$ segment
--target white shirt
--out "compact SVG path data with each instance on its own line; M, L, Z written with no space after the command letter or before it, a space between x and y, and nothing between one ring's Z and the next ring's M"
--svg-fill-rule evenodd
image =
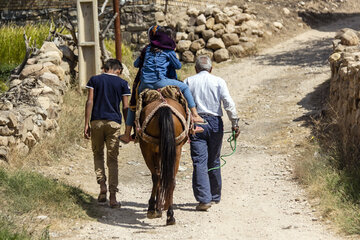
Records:
M213 75L206 71L201 71L199 73L184 80L184 82L188 85L193 97L196 104L196 107L199 114L208 114L214 116L223 116L221 105L222 101L224 109L225 109L230 120L233 122L238 118L237 113L234 102L229 93L227 85L225 81L221 78Z

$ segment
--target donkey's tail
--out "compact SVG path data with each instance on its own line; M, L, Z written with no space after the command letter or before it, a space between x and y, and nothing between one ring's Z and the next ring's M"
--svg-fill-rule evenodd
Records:
M160 141L161 170L160 177L160 196L159 203L163 206L166 199L168 199L174 187L175 181L175 172L176 150L176 146L174 128L173 116L171 109L167 107L163 107L158 110L159 116Z

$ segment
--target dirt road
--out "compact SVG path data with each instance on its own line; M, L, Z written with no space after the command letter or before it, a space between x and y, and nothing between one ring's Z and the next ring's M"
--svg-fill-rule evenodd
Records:
M120 191L118 196L122 203L122 208L114 211L102 206L106 213L96 221L75 221L69 229L65 230L60 227L52 226L50 235L55 239L277 239L340 239L321 218L308 202L304 193L293 178L292 165L295 158L300 152L304 140L310 133L301 120L304 115L318 110L316 103L324 97L318 94L330 76L327 59L331 51L331 42L335 31L344 27L359 27L360 18L358 17L306 32L296 37L264 51L257 56L217 66L213 73L226 79L231 93L237 105L241 119L242 134L239 138L236 154L226 159L227 163L222 170L223 182L223 190L221 203L211 207L208 212L195 212L196 203L192 193L191 182L192 168L188 143L184 149L180 171L177 177L177 184L174 195L176 226L164 226L166 218L151 220L146 218L147 203L151 188L151 177L142 159L138 145L131 144L122 147L120 159ZM96 196L98 189L93 175L91 150L79 148L77 154L53 171L66 172L65 179L75 185ZM225 135L223 153L230 152ZM229 121L225 125L229 129Z

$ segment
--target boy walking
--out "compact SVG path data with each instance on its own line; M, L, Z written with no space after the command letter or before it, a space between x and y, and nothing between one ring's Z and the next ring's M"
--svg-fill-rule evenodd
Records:
M122 103L122 111L125 120L128 109L128 97L131 93L127 82L119 77L123 69L121 62L116 59L108 59L104 66L104 73L91 77L86 87L88 88L88 97L85 108L85 122L84 135L87 140L91 138L94 160L94 164L97 182L100 184L100 193L98 197L98 202L102 203L106 201L107 190L105 169L104 164L104 145L106 145L107 153L108 181L110 194L109 199L110 207L117 208L121 206L116 199L116 192L118 192L118 162L117 158L119 153L119 147L120 125L122 121L122 116L120 112L120 103Z

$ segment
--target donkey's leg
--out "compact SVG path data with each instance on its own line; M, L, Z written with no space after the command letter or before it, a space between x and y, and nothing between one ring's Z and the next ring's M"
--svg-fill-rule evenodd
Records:
M174 183L170 192L169 197L166 201L165 206L165 210L167 207L167 218L166 225L174 225L176 221L175 222L173 207L173 192L175 188L175 180L174 178Z
M161 217L161 212L157 206L157 202L159 189L160 185L160 172L159 167L158 154L153 154L152 159L153 167L152 176L153 186L151 196L149 200L149 205L147 215L147 217L151 219Z

